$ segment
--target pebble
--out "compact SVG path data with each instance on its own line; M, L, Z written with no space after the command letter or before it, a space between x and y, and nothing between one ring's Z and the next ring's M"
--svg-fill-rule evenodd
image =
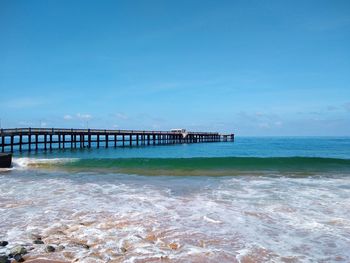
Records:
M39 234L31 233L30 236L31 239L36 240L42 240L42 238Z
M168 246L172 249L174 250L178 249L179 245L175 243L170 243Z
M157 238L154 234L150 234L146 236L145 240L146 240L153 243L157 240Z
M16 262L24 262L25 261L22 256L21 254L18 254L14 255L13 259L14 258Z
M72 244L76 246L79 246L83 248L88 249L90 248L90 246L86 244L78 242L73 242Z
M25 247L21 246L18 246L14 247L10 250L10 254L13 255L20 254L18 255L23 255L27 253L27 249Z
M55 247L54 247L50 245L48 245L47 247L46 245L45 251L48 252L54 252L55 251Z
M41 240L35 240L34 239L33 244L43 244L45 243Z
M8 242L6 241L0 241L0 246L4 246L3 247L8 245Z
M7 256L3 255L0 255L0 263L10 263L10 261Z
M65 249L65 246L63 245L59 245L57 249L59 251L61 251Z

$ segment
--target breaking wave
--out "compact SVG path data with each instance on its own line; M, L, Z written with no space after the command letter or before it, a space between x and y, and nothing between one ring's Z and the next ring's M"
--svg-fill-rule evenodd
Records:
M99 158L87 159L69 158L49 159L19 158L14 160L14 166L21 168L42 168L87 171L104 171L133 174L152 175L233 175L237 173L241 174L247 172L250 174L253 172L287 172L298 173L329 172L346 173L350 171L350 160L346 159L311 157L270 157L266 158L254 157L216 157L212 158Z

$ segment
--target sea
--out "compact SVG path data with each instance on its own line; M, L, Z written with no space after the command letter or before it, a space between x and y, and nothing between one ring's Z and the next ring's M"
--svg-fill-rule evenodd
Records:
M350 262L350 137L237 137L234 142L219 142L152 146L55 150L14 154L13 168L0 170L0 240L5 240L12 244L21 244L29 247L31 257L41 257L69 262L242 262ZM39 235L45 244L33 245L32 235ZM47 244L54 246L57 251L49 253L44 252Z

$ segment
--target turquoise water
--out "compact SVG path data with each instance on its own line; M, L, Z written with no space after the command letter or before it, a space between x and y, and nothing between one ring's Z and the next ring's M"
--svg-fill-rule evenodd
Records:
M295 173L322 172L345 172L350 171L350 138L302 137L288 137L278 138L274 137L260 138L238 138L235 142L173 145L115 148L111 148L64 150L49 152L39 152L29 156L41 159L49 158L65 158L71 160L66 162L45 162L36 166L56 167L86 171L107 170L129 174L152 175L235 175L249 171L255 172L272 171Z
M297 156L302 157L316 157L335 158L350 159L350 137L241 137L237 136L235 142L187 144L177 145L147 146L142 147L124 148L119 147L116 151L113 147L106 148L100 148L68 150L63 150L44 153L44 152L33 153L29 156L36 157L55 158L58 156L61 158L125 158L181 158L204 157L293 157Z
M172 262L350 262L350 138L300 137L267 138L237 137L235 142L152 146L129 148L112 148L65 150L16 155L14 168L0 172L0 238L14 244L31 242L27 233L38 233L43 236L44 242L56 246L61 244L65 246L64 252L48 254L39 246L30 251L31 255L78 262L158 262L163 259ZM88 244L90 249L77 246L77 242Z

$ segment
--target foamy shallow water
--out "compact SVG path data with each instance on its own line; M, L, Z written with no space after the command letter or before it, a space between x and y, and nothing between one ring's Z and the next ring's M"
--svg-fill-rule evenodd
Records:
M76 173L26 169L15 169L0 173L0 239L8 240L10 244L32 242L29 233L41 234L45 243L66 246L63 251L45 254L43 245L36 245L31 255L44 255L51 258L82 262L156 262L161 259L167 262L350 262L350 176L345 175L298 178L278 176L191 177L141 176L107 173ZM82 245L89 245L88 249Z

